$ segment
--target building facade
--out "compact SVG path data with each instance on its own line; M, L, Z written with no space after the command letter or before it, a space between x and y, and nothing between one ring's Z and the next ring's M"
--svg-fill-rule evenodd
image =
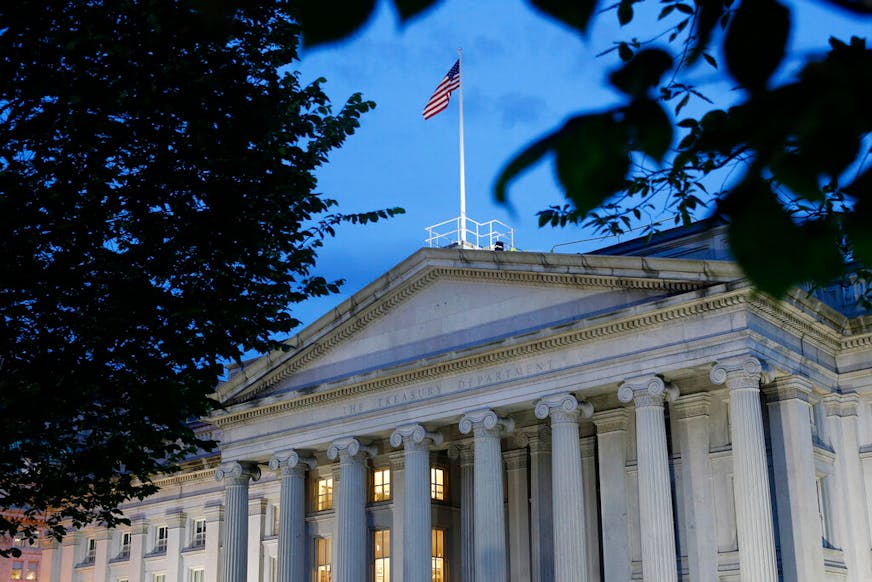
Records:
M133 525L115 530L87 528L44 550L39 580L46 582L353 582L629 581L872 581L872 317L857 312L851 286L796 292L780 301L755 293L728 257L723 226L667 233L651 244L632 242L589 255L422 248L288 342L289 351L265 356L237 370L215 393L224 406L208 420L221 454L193 461L184 472L161 479L159 494L123 508Z

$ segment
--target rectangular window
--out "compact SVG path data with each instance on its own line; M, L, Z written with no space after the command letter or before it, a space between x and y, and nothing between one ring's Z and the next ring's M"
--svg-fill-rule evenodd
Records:
M189 578L190 582L205 582L205 570L199 568L197 569L191 569Z
M330 538L318 537L314 539L315 545L314 559L315 567L315 582L331 582L331 561Z
M391 496L391 476L389 468L378 468L373 471L372 501L376 502L389 500Z
M827 477L819 474L816 478L817 498L821 531L822 545L826 548L833 548L832 528L829 517L829 495Z
M390 529L374 530L374 548L373 552L374 558L374 582L390 582Z
M197 519L193 521L192 528L192 547L201 547L205 546L206 540L206 519Z
M158 526L155 531L155 540L154 551L158 553L162 552L166 552L167 548L168 534L168 526Z
M130 553L131 541L131 532L122 532L121 534L119 550L118 557L123 559L129 558Z
M96 555L96 542L95 538L88 538L86 542L86 547L85 562L90 563L95 561Z
M272 534L277 536L279 532L280 522L280 507L276 504L273 508L273 515Z
M37 580L39 567L39 562L27 562L27 568L25 572L25 580Z
M123 578L118 578L117 577L116 582L129 582L129 579L125 577Z
M160 573L162 574L154 574L152 577L152 582L166 582L166 574Z
M444 501L446 492L445 483L445 469L441 467L431 467L431 499L438 501Z
M445 582L446 567L444 549L444 530L438 529L432 529L432 582Z
M333 509L333 481L332 477L318 479L316 482L315 497L315 511L323 511Z
M17 561L13 562L11 572L11 577L10 575L11 580L21 580L23 575L23 566L24 568L23 562Z

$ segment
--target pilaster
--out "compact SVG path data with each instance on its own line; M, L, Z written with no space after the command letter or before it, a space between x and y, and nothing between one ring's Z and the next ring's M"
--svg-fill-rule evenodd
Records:
M223 543L224 509L220 503L215 502L206 506L204 514L206 521L206 537L204 563L205 569L205 582L218 582L223 579L221 575L221 553L220 549ZM133 551L130 559L133 560Z
M501 428L512 432L514 425L513 420L501 418L493 410L477 410L465 414L460 420L459 429L462 434L474 434L474 461L475 465L474 480L475 576L477 580L482 582L507 580L506 572L507 560L503 498L502 464L500 440L501 436Z
M554 580L553 512L552 489L551 431L549 426L541 424L519 434L518 443L529 448L530 460L531 528L531 573L533 582L550 582Z
M167 579L183 580L183 576L181 554L183 543L183 535L186 516L180 509L174 509L167 512L165 522L168 528L167 547L165 559Z
M263 555L261 540L263 538L265 526L265 516L268 503L267 500L261 497L248 499L248 531L247 580L259 580L262 571Z
M60 545L56 540L45 537L41 537L39 543L41 552L38 579L47 582L59 582L60 578L60 558L61 556Z
M107 528L101 528L95 533L96 547L96 551L94 563L94 582L108 582L108 576L109 546L111 539L112 531Z
M387 454L391 463L392 486L391 496L392 500L391 561L394 565L391 572L392 582L404 582L402 565L404 561L404 529L403 525L405 506L405 451L394 451Z
M603 567L606 581L629 580L631 575L630 562L626 474L627 424L630 416L626 409L621 408L595 412L592 418L597 430L597 443L599 460L600 506L602 525L603 547L609 550L603 552Z
M636 435L643 573L646 582L674 582L678 577L677 571L671 484L663 404L666 399L674 400L677 396L677 388L666 385L660 377L650 376L623 382L618 391L618 398L622 403L635 403L636 421Z
M366 476L366 457L376 453L374 448L364 445L356 438L346 437L334 441L327 450L327 455L330 460L335 460L338 456L340 463L340 477L338 497L336 537L336 552L333 557L335 582L364 582L368 571L367 552L368 541L365 508L367 483Z
M717 362L710 371L710 379L715 384L725 384L729 390L729 404L734 474L734 491L741 577L743 581L758 582L775 582L778 576L777 572L773 522L759 388L763 373L762 363L754 357L746 356Z
M565 393L543 398L535 404L535 416L540 419L550 418L552 441L552 498L554 506L553 538L554 550L554 569L556 582L584 582L588 579L587 547L585 533L584 496L578 423L580 415L591 417L594 408L586 402L580 404L573 395Z
M763 387L763 391L768 405L776 508L778 515L782 576L783 582L810 582L824 579L825 574L816 484L816 474L809 411L809 397L813 388L808 380L798 377L782 377Z
M474 556L475 552L474 537L474 448L471 443L465 443L459 448L461 492L461 582L475 582L475 567Z
M240 461L224 463L215 471L216 480L225 482L225 516L223 542L222 566L223 580L227 582L246 579L247 573L249 482L260 478L260 469L255 462Z
M68 532L61 543L61 555L60 582L73 582L73 578L75 570L76 556L76 547L77 537L76 533L71 532L68 527Z
M509 579L513 582L527 582L531 579L530 568L530 536L528 505L528 466L526 449L513 449L503 452L503 459L506 467L509 531Z

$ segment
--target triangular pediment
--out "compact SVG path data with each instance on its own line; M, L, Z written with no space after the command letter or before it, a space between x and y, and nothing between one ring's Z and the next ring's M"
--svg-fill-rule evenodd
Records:
M290 352L263 357L219 389L217 396L227 404L318 389L320 384L372 373L427 359L440 358L579 321L598 317L737 277L737 271L726 263L714 269L711 262L624 257L587 257L579 255L549 255L547 264L539 254L427 249L418 252L292 339Z

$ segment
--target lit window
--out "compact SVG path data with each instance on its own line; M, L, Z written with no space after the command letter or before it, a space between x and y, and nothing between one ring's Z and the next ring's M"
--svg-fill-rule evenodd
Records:
M432 529L432 582L445 582L445 565L444 542L444 530L436 529Z
M155 531L155 541L154 552L166 552L167 548L168 534L168 526L158 526Z
M192 532L192 547L201 547L205 545L206 541L206 519L197 519L193 521Z
M389 500L391 496L390 469L388 468L381 468L373 470L373 496L372 500L375 502Z
M191 569L189 578L190 582L204 582L205 578L205 569Z
M95 538L88 538L86 543L86 547L85 562L94 562L96 557L96 542Z
M27 567L25 575L25 580L37 580L39 566L39 562L27 562Z
M329 538L318 537L314 539L315 545L315 582L331 582L331 559L330 542Z
M118 558L129 558L130 553L131 539L131 532L123 532L121 535L119 551Z
M23 562L16 561L12 563L11 577L10 575L11 580L21 580L23 573Z
M323 511L333 509L333 481L332 477L317 479L316 486L315 511Z
M374 530L374 582L390 582L390 530Z
M431 477L430 481L431 487L431 499L439 501L445 501L445 470L440 467L431 467Z

